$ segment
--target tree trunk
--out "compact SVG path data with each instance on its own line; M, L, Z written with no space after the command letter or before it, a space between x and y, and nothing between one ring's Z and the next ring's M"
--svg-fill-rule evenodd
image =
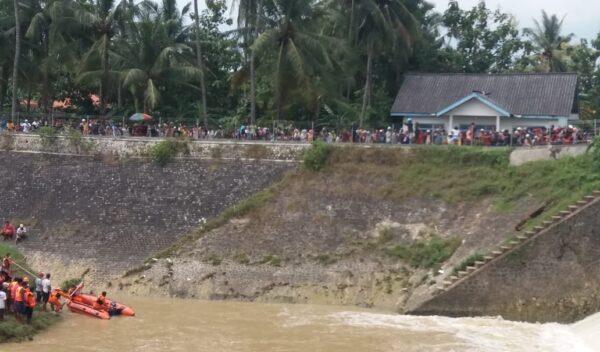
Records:
M5 69L4 65L1 65L0 68L0 116L2 115L4 104L4 93L6 85L5 74Z
M15 53L13 65L12 93L12 104L11 117L14 122L17 114L18 102L17 95L18 79L19 61L21 49L21 36L19 16L19 9L18 0L13 0L14 11L15 21Z
M256 68L255 53L251 49L250 58L250 70L251 98L250 96L251 104L251 125L255 125L256 121ZM253 42L257 39L260 33L260 29L261 21L260 22L261 14L260 15L261 7L261 0L257 1L254 23L255 26L253 36Z
M202 116L205 130L208 130L207 101L206 103L206 90L202 55L200 39L200 32L199 13L198 0L194 0L195 22L195 42L196 46L197 66L201 73L200 78L201 104L202 102Z
M353 35L354 18L355 4L355 0L352 0L351 5L350 21L348 29L348 40L351 45L353 42Z
M371 84L372 68L372 49L368 48L368 53L367 66L365 84L363 95L363 101L360 118L359 123L359 127L362 128L366 115L370 99Z
M119 110L121 109L122 105L122 86L119 78L117 78L118 82L117 89L117 105Z
M251 106L251 125L255 125L256 119L256 84L255 61L255 55L253 51L251 52L250 63L250 78L251 90L250 94Z
M105 34L103 46L103 53L102 58L103 74L102 79L100 96L101 110L101 115L105 115L107 108L107 102L109 82L109 63L108 46L109 38L107 34Z
M50 77L49 66L48 62L49 54L49 34L46 30L44 33L43 45L44 47L44 54L46 59L46 63L43 68L42 77L43 75L42 90L42 110L46 116L53 107L54 100L50 101L50 81L49 83Z

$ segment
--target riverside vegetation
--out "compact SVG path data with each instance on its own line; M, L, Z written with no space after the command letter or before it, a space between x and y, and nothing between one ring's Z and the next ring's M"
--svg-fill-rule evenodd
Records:
M6 312L4 321L0 322L0 343L13 342L17 342L31 340L35 334L47 328L60 320L60 316L49 312L42 312L38 303L35 309L33 318L31 324L25 324L17 321L13 314ZM31 276L30 272L36 272L29 267L23 255L13 246L0 243L0 253L5 254L10 253L14 261L27 270L27 273L18 267L14 267L13 272L15 276ZM33 276L31 279L35 279Z
M594 167L594 153L559 160L534 162L517 167L509 165L510 149L495 149L471 147L440 147L399 149L334 146L317 143L305 154L305 165L286 175L279 183L225 211L144 264L122 279L123 286L134 293L149 294L160 283L158 291L183 297L208 297L207 292L231 299L276 300L286 297L286 302L325 302L387 307L400 310L412 294L418 294L420 287L434 285L440 278L438 269L448 273L455 272L477 260L492 247L514 236L518 228L522 230L532 227L600 186L600 175ZM201 277L188 284L175 277ZM533 217L528 216L543 207L544 211ZM281 272L289 272L291 277L282 276Z

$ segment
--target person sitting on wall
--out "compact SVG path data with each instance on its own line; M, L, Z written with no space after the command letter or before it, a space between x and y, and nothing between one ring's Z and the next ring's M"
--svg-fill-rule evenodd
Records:
M21 225L17 228L16 235L16 243L17 243L21 240L25 239L27 236L27 230L23 224L19 224Z
M11 239L15 234L15 229L13 225L8 221L6 221L2 229L2 232L0 232L4 240Z

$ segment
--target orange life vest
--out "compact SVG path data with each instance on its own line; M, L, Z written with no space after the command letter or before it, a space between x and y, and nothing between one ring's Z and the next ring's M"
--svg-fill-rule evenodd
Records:
M14 301L18 302L22 302L23 301L23 297L22 293L24 288L22 286L18 286L16 290L15 297L14 296Z
M26 301L27 307L32 308L34 308L36 305L36 299L34 294L28 289L26 292Z
M10 299L14 300L17 284L16 280L9 283L9 293Z
M99 295L96 301L93 306L94 309L99 310L103 309L105 304L105 297L101 295Z

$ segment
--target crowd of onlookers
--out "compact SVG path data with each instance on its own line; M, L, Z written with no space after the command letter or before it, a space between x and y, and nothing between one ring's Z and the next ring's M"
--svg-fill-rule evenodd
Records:
M249 124L244 124L234 129L226 129L222 127L206 129L201 126L170 122L163 123L147 122L124 122L102 119L58 120L51 123L45 119L22 120L19 124L0 118L0 131L30 133L41 127L53 127L60 130L66 126L80 130L84 136L102 136L119 137L123 136L146 137L185 137L198 140L217 139L299 142L309 143L316 139L320 139L329 143L399 144L434 145L450 144L459 145L504 146L528 146L554 144L575 144L588 142L595 137L594 131L571 125L564 127L557 126L543 127L519 127L497 131L493 128L479 128L473 123L468 126L456 126L450 130L437 126L422 127L416 123L405 123L399 128L390 126L382 129L374 129L352 128L337 130L325 127L313 130L312 128L298 128L291 124L284 127L279 126L272 128Z

